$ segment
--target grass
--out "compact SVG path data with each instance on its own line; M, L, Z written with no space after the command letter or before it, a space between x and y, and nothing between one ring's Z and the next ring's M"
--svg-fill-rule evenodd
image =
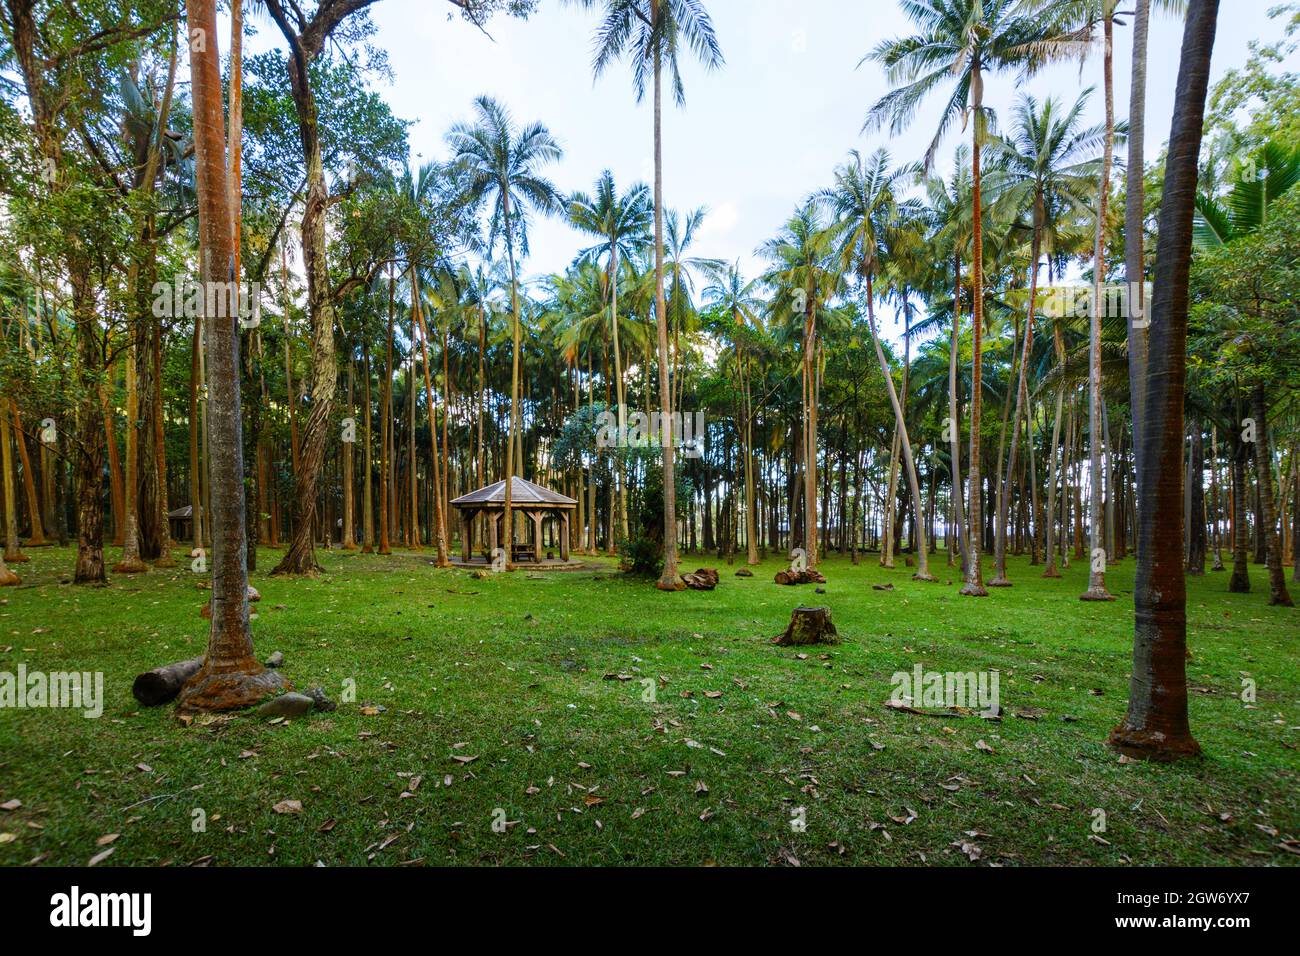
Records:
M1132 631L1132 559L1111 570L1112 605L1080 603L1087 568L1078 561L1057 581L1046 581L1023 559L1011 560L1013 587L978 601L957 596L957 576L938 559L939 585L912 582L909 569L829 559L825 595L771 583L780 562L769 560L748 580L724 564L716 592L664 594L601 563L598 571L470 575L431 568L429 555L322 554L328 573L311 581L253 577L263 597L253 627L260 656L282 650L286 676L300 689L319 683L337 700L354 680L357 698L332 712L274 724L246 715L178 723L170 706L140 709L129 693L136 672L202 652L207 629L198 612L207 595L188 568L114 579L106 589L72 587L70 550L33 549L21 587L0 592L0 670L101 670L107 703L99 720L68 710L0 710L0 803L19 799L21 807L0 815L0 864L83 864L107 848L106 865L263 864L825 864L1039 864L1296 864L1281 842L1300 837L1300 678L1295 667L1300 611L1266 607L1263 569L1253 568L1253 594L1229 595L1224 573L1189 581L1191 721L1206 757L1174 766L1122 763L1102 742L1125 711ZM886 710L891 675L921 663L930 671L999 671L1003 720L925 717ZM770 645L799 602L829 604L844 642L807 652ZM1240 700L1243 676L1258 683L1254 707ZM283 800L301 801L301 813L274 812ZM690 556L687 568L718 562ZM642 700L651 678L657 700Z

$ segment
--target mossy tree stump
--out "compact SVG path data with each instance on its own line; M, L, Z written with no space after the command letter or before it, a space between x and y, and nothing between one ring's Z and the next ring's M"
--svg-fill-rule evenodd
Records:
M783 646L802 646L839 643L839 637L832 620L830 607L811 607L799 606L793 610L791 620L785 631L774 639L772 643Z

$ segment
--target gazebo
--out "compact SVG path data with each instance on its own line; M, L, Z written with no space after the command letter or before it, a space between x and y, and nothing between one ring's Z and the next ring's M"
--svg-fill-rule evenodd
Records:
M543 564L543 523L546 518L557 520L560 526L559 543L560 562L569 562L569 533L571 517L577 508L577 501L517 476L511 479L511 509L529 518L532 529L530 543L515 544L511 558L512 563ZM488 518L488 550L493 553L506 536L501 526L504 520L505 482L499 481L452 500L451 505L459 511L462 531L462 561L467 564L472 562L475 519L482 513Z

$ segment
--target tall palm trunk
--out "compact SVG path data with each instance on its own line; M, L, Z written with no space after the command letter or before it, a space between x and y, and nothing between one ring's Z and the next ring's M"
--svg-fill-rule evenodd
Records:
M1042 577L1058 579L1061 575L1057 565L1056 531L1058 516L1056 507L1058 478L1058 454L1061 464L1059 474L1064 481L1066 464L1065 449L1061 446L1060 437L1065 388L1063 382L1057 388L1052 442L1049 451L1048 499L1045 526L1045 545L1046 565ZM1053 329L1058 363L1064 366L1064 346L1059 324ZM1064 539L1066 529L1063 521L1061 527L1061 538ZM1066 496L1062 494L1063 501Z
M1160 223L1145 407L1149 425L1137 450L1142 462L1140 469L1134 646L1128 709L1125 720L1111 732L1108 743L1127 755L1169 761L1201 752L1188 724L1186 672L1186 589L1182 563L1182 456L1192 224L1205 105L1219 0L1190 0L1177 85Z
M1252 413L1256 423L1255 459L1260 507L1259 512L1261 528L1266 544L1266 563L1270 588L1269 605L1293 607L1294 603L1286 587L1274 492L1273 471L1273 459L1268 422L1268 407L1264 387L1257 384L1252 390Z
M507 441L503 517L503 541L500 545L505 548L507 569L512 568L514 556L513 478L521 463L516 459L517 437L519 426L519 380L521 337L516 264L514 255L513 226L510 220L510 208L508 183L502 182L501 187L507 234L506 243L511 289L512 344L511 385L511 402Z
M1016 392L1015 410L1012 419L1011 439L1005 476L998 494L997 536L995 542L995 578L989 586L1011 587L1006 571L1008 500L1009 491L1016 468L1022 416L1028 403L1027 386L1028 367L1031 361L1037 291L1043 215L1043 198L1040 194L1035 196L1034 229L1031 253L1032 257L1028 306Z
M265 671L254 655L249 618L240 401L239 335L233 296L217 316L206 316L214 393L209 417L213 531L211 619L207 652L202 668L183 686L177 703L180 709L227 710L251 705L283 684L278 671ZM206 31L207 44L191 43L190 51L200 243L201 277L206 290L228 282L233 252L229 193L226 188L225 143L214 0L187 0L189 29ZM205 303L217 297L204 294Z
M881 371L884 378L895 417L896 430L901 444L901 452L906 466L915 518L915 550L917 554L918 570L913 579L923 581L935 581L928 567L928 548L917 471L907 430L904 412L877 332L874 314L874 294L872 276L867 274L867 308L869 328ZM893 510L892 498L888 506Z
M626 433L625 428L626 402L619 334L618 311L618 248L616 239L611 239L610 248L610 281L612 337L615 363L615 381L618 406L617 413L620 441ZM622 455L616 455L619 523L622 538L626 540L630 538L627 504L626 473L625 463Z
M375 546L375 537L372 478L373 472L372 405L371 387L372 383L372 371L368 337L363 337L363 358L365 379L364 388L364 419L363 424L365 437L363 495L363 532L362 553L373 553Z
M964 575L969 564L969 556L961 478L961 460L960 437L958 359L961 313L961 256L959 248L954 255L954 306L950 342L948 408L949 449L951 460L950 477L954 502L955 531Z
M981 66L977 61L972 68L972 87L974 103L972 166L973 180L973 254L972 277L973 303L973 342L970 450L968 480L969 517L968 556L964 585L959 593L966 596L982 597L989 595L984 585L982 568L983 530L982 526L980 449L982 398L982 338L984 314L984 270L981 153L981 119L983 96L983 82Z
M664 271L662 125L662 52L656 45L653 68L655 288L655 300L661 420L660 442L663 458L664 563L662 575L656 585L660 590L681 591L685 586L678 572L676 497L672 419L672 394L670 390L667 317L664 284ZM659 21L661 0L651 0L652 20L657 27ZM815 554L810 553L809 559L813 561Z
M1145 122L1150 9L1151 0L1135 0L1133 52L1126 178L1125 258L1129 308L1127 328L1130 391L1131 427L1134 449L1140 447L1143 440L1145 389L1147 371L1148 339L1146 326L1149 316L1145 315L1144 210ZM1134 455L1136 479L1140 484L1139 456Z
M421 302L417 300L414 307L419 327L430 437L430 454L432 474L430 483L434 505L432 538L436 549L436 566L443 568L450 566L439 464L439 442L428 350L428 332Z
M1079 598L1086 601L1112 601L1116 598L1105 589L1105 568L1109 558L1103 540L1103 480L1102 459L1105 434L1101 376L1101 329L1105 275L1105 231L1114 146L1113 17L1107 16L1104 22L1105 143L1099 192L1094 251L1094 286L1090 319L1089 406L1090 491L1089 512L1090 536L1089 587ZM1181 423L1177 434L1183 434Z
M742 357L741 365L742 387L742 400L744 411L744 427L745 493L747 552L747 565L753 566L759 563L757 544L757 517L755 509L755 488L753 434L753 413L750 375L747 358Z
M393 465L391 453L393 421L392 402L394 320L395 298L395 285L392 268L390 263L388 281L388 317L386 337L386 362L381 397L382 412L381 417L380 477L379 500L379 555L391 554L390 533L392 523L390 513L390 488Z

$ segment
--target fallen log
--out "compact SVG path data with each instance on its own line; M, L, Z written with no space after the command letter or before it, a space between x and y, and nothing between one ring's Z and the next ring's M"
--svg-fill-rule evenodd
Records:
M683 580L689 589L700 590L712 590L716 588L719 582L719 575L716 569L708 568L701 568L694 572L682 575Z
M182 686L201 668L204 658L200 656L192 659L172 663L138 675L133 682L132 693L136 700L145 706L156 706L173 700L178 694Z
M826 583L826 578L822 573L815 569L796 570L792 569L784 569L777 572L773 579L776 584L789 586L812 583L822 584Z

